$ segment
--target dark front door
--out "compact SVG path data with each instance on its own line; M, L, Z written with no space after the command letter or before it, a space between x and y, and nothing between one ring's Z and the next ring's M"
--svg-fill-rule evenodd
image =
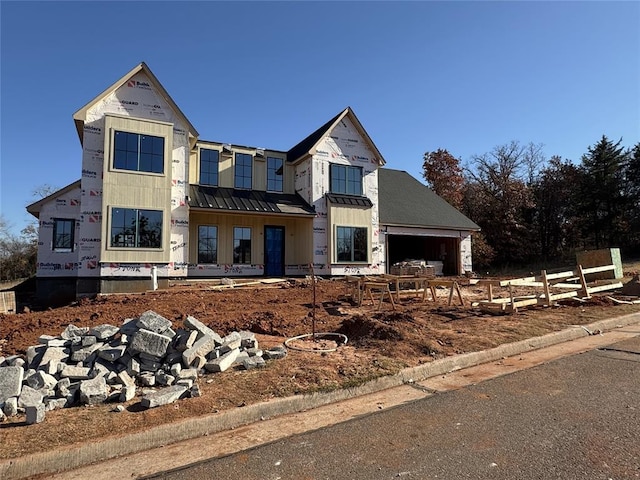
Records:
M278 226L265 226L265 276L284 276L284 227Z

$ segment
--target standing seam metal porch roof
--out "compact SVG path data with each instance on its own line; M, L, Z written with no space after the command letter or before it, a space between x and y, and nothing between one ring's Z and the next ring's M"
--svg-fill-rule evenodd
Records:
M190 185L189 207L208 209L223 212L268 213L292 215L315 216L315 209L308 204L297 194L288 194L251 190L241 190L230 188L196 185Z

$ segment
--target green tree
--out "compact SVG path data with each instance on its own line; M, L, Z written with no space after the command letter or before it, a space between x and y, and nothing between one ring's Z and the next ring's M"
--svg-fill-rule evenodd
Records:
M581 193L578 208L582 223L582 233L587 245L597 248L619 246L629 228L625 214L628 199L624 191L624 168L626 164L627 154L621 145L622 139L615 144L603 135L600 141L593 146L588 147L588 153L583 155L581 166L582 172Z

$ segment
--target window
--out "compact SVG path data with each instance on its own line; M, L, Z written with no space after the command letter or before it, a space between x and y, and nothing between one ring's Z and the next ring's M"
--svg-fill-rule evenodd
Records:
M53 242L53 250L58 251L65 251L69 252L73 251L74 239L75 220L69 219L54 219Z
M330 173L330 188L332 193L355 195L362 196L362 168L353 166L331 164Z
M271 157L267 157L267 191L278 192L283 192L283 159L279 158Z
M162 211L120 208L113 208L111 212L111 247L140 248L161 248L163 215Z
M198 227L198 263L203 264L217 264L217 227L215 226L202 225Z
M367 228L353 227L342 227L338 226L336 233L337 260L340 262L366 262L368 259L367 253L368 247Z
M205 149L200 149L200 185L207 185L218 186L219 157L219 153L217 150Z
M150 135L116 131L114 139L114 168L119 169L143 172L158 173L163 173L164 169L164 138Z
M233 264L251 264L251 229L248 227L234 227L233 246Z
M252 156L248 154L236 153L235 156L235 180L234 184L235 188L248 189L252 189Z

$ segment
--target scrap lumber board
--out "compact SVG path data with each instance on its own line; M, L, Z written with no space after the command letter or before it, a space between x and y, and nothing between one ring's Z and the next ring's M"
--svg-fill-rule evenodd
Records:
M16 306L15 291L7 291L5 292L0 292L0 313L11 314L16 314Z

